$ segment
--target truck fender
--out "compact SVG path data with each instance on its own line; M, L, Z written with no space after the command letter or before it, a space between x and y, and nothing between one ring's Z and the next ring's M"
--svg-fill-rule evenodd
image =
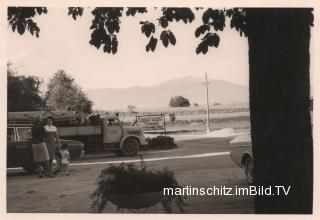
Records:
M140 141L139 136L130 134L126 134L128 135L125 135L122 139L120 143L120 149L122 149L123 144L125 140L131 137L135 138L139 143L140 146Z

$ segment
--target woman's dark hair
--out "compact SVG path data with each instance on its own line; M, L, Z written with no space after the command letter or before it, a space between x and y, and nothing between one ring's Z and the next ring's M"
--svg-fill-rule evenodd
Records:
M51 117L47 117L45 120L47 123L50 118L52 122L52 124L54 124L54 120L53 117L49 116Z
M43 121L41 116L36 116L34 122L34 124L41 124L42 122Z

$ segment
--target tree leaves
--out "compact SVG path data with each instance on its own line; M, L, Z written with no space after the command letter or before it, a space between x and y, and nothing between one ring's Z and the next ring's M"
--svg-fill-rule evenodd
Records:
M202 34L203 34L207 31L210 31L210 26L208 25L201 25L201 26L197 28L195 32L195 36L198 37Z
M39 34L40 30L36 23L34 22L30 19L26 21L26 26L29 31L32 35L36 34L36 37L39 37Z
M20 21L17 25L17 30L20 35L22 35L25 31L25 23L21 22Z
M105 27L106 26L109 33L111 34L115 33L113 32L119 33L120 27L120 22L107 20L105 23Z
M127 9L126 14L128 16L135 16L136 13L146 13L147 11L148 10L144 7L131 7Z
M228 9L226 12L226 16L230 18L230 26L231 28L235 28L240 34L240 36L247 36L247 26L246 17L246 13L245 9L238 8L234 8L232 9Z
M202 19L204 24L208 24L212 26L216 32L217 30L223 31L223 30L225 26L225 15L223 10L214 10L210 8L203 13Z
M111 45L112 49L111 47L112 51L112 54L115 54L117 51L118 45L118 41L116 36L113 36L111 41Z
M111 38L111 36L110 35L106 35L105 40L105 44L103 50L104 52L111 53L112 49L111 41L112 43Z
M59 70L50 80L47 86L46 97L46 103L48 107L52 110L61 110L70 109L81 112L86 113L90 113L92 109L92 105L93 103L82 90L75 82L71 75L67 73L63 70Z
M42 13L46 14L48 12L47 9L48 8L42 7L37 7L35 8L38 14L41 15Z
M94 18L90 27L92 31L89 43L98 49L103 45L103 51L109 53L115 54L117 51L118 42L116 34L120 32L120 26L123 9L122 7L96 7L91 11ZM195 30L195 36L197 37L211 30L220 31L224 30L226 17L230 17L230 27L235 29L242 35L247 36L246 9L238 8L223 10L208 8L202 15L203 24ZM37 15L45 14L49 11L44 7L8 7L8 20L13 32L17 31L21 36L27 30L33 35L39 37L40 29L32 18ZM190 8L183 8L166 7L161 8L162 14L158 19L160 28L168 28L170 22L176 21L177 22L182 21L185 23L190 23L195 19L195 15ZM157 42L157 38L152 37L156 30L154 23L146 21L142 23L141 31L148 38L152 36L146 48L147 51L152 51L156 48ZM207 34L199 45L196 51L206 53L207 46L214 46L219 44L219 36L215 34ZM160 35L160 39L165 47L176 44L176 39L173 33L169 30L163 30ZM83 14L83 7L68 7L68 15L71 15L74 20ZM141 7L129 7L126 11L126 16L134 16L138 13L145 13L148 9ZM310 22L312 25L313 18L311 15ZM197 11L203 8L196 8Z
M104 28L101 28L93 30L92 34L91 35L91 41L90 39L89 43L94 46L98 49L100 48L101 44L103 44L107 43L108 34L107 33L105 29ZM111 41L110 42L111 44Z
M44 102L43 97L42 99L40 88L41 82L38 77L32 76L23 76L12 70L10 62L7 67L7 98L8 96L7 107L8 111L36 111L40 110L43 106Z
M207 33L203 39L202 37L202 42L200 43L196 49L196 53L199 54L201 51L204 54L206 54L209 46L212 47L218 47L220 41L220 37L215 33Z
M166 32L167 31L163 31L160 36L160 41L161 39L163 44L166 48L168 46L169 42L168 36Z
M159 20L159 24L160 24L162 28L166 28L168 25L168 20L163 16L158 19Z
M168 31L168 35L170 43L173 45L177 44L176 43L176 39L174 35L171 31Z
M74 20L76 20L78 16L79 16L79 17L83 15L83 12L84 8L82 7L69 7L68 10L68 15L71 15Z
M149 41L149 42L146 47L146 51L149 52L151 50L153 52L154 52L157 45L158 39L157 39L152 36L151 37Z
M166 31L165 30L161 32L160 39L165 47L168 47L170 41L170 44L175 45L176 43L176 39L174 35L170 30Z
M145 37L150 37L151 33L154 33L155 31L155 25L151 22L145 21L147 22L140 22L141 25L142 23L141 32L147 36Z
M195 18L194 14L190 8L162 8L163 13L163 17L165 17L168 21L173 22L171 21L176 20L178 23L181 19L184 23L191 23L194 19Z
M47 13L47 9L44 7L8 7L8 16L7 18L13 32L17 31L20 35L24 34L27 29L32 35L36 34L36 37L40 37L39 36L40 29L35 22L33 22L32 18L38 14L38 15L45 14Z
M92 13L95 16L90 27L93 30L91 35L91 39L89 43L98 49L103 45L103 52L111 54L116 54L118 49L118 42L116 33L119 33L120 29L120 18L122 15L123 8L118 7L114 8L108 8L98 7L93 10ZM141 10L139 9L133 9L128 13L135 13Z
M212 47L218 47L220 41L220 37L215 33L211 33L209 32L211 29L217 31L224 31L226 17L230 18L230 27L235 29L240 32L241 37L244 34L246 37L247 27L245 15L245 9L236 8L225 10L217 10L219 9L213 10L212 8L208 8L202 15L202 20L204 24L198 27L195 32L195 36L198 37L208 31L208 32L202 40L196 49L197 54L201 53L206 54L209 46Z
M203 14L202 19L202 20L204 24L208 24L210 19L211 18L213 13L214 13L212 8L207 9Z

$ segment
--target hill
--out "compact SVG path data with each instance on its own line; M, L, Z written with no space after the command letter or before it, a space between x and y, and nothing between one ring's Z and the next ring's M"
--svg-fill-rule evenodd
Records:
M181 95L189 99L191 104L196 103L200 105L205 105L206 101L206 92L203 78L192 77L188 76L175 79L161 83L157 85L146 87L117 88L90 89L86 91L90 99L94 101L95 105L95 108L106 110L116 110L114 109L122 110L126 109L128 105L134 105L138 108L150 108L167 107L171 96ZM249 94L248 87L221 80L209 79L209 99L210 105L216 102L223 104L244 103L248 103L249 99Z

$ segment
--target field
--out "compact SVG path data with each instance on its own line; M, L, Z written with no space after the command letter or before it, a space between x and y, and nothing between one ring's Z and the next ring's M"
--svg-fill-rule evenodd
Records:
M146 109L138 112L132 113L124 113L120 114L121 120L128 125L132 123L135 119L135 115L159 114L161 113L166 115L166 127L168 133L177 133L175 134L184 133L204 133L206 130L207 118L206 109L203 105L198 107L171 108L153 109ZM248 104L235 104L233 105L217 105L210 107L210 129L215 130L225 128L232 128L239 132L248 132L250 129L250 117L249 108ZM175 114L175 121L170 121L168 114Z

